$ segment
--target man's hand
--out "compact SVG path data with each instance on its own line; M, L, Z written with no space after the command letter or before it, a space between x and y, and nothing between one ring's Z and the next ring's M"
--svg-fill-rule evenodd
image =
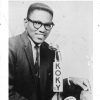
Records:
M87 91L91 91L91 87L89 81L86 79L82 78L70 77L68 79L70 84L71 80L75 85L79 85L83 90Z
M82 91L80 95L80 100L92 100L92 96L91 92L87 91Z
M68 78L69 83L68 81L69 84L69 86L71 81L75 84L80 86L83 90L81 92L80 96L80 100L92 100L92 97L91 88L90 84L88 80L81 78L72 77Z

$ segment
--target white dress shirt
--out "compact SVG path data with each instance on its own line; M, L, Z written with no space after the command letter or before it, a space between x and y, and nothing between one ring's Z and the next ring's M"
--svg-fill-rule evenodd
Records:
M32 47L32 50L34 62L35 65L36 59L36 55L37 57L36 52L37 52L35 47L35 43L32 41L30 37L29 38L29 39L31 43ZM40 43L39 46L41 45Z

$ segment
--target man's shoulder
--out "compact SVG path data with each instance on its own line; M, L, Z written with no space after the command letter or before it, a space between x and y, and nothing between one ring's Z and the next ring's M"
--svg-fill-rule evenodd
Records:
M41 48L51 52L55 52L55 48L51 47L49 43L45 42L43 42L41 46Z
M13 42L17 42L20 38L20 34L9 38L9 42L12 43Z
M50 48L50 46L47 42L43 42L41 46L41 56L42 54L44 58L44 56L51 58L49 59L54 60L55 55L55 51L54 50Z
M20 46L21 46L22 42L21 38L21 34L14 36L9 38L9 48L14 48L12 49L17 48Z

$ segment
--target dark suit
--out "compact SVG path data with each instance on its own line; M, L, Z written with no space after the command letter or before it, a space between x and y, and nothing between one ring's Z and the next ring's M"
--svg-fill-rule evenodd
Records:
M55 56L54 50L49 49L49 45L45 42L41 44L40 49L40 82L39 81L38 83L38 78L36 74L37 71L34 65L34 61L32 53L32 47L30 42L28 38L26 33L24 31L24 33L19 35L12 38L10 38L9 43L9 100L50 100L54 94L53 91L52 81L53 77L52 72L53 74L53 68L54 54ZM68 91L66 96L66 90L65 92L61 94L64 99L68 94ZM39 87L39 83L40 83L40 92L36 92ZM67 81L63 82L67 84ZM68 87L66 89L64 88L65 91ZM79 90L81 90L80 88Z

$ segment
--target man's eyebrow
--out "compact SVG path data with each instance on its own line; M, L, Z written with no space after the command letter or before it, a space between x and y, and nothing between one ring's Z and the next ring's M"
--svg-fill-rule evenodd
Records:
M48 22L44 23L38 20L31 20L33 21L45 24L53 24L53 22Z

